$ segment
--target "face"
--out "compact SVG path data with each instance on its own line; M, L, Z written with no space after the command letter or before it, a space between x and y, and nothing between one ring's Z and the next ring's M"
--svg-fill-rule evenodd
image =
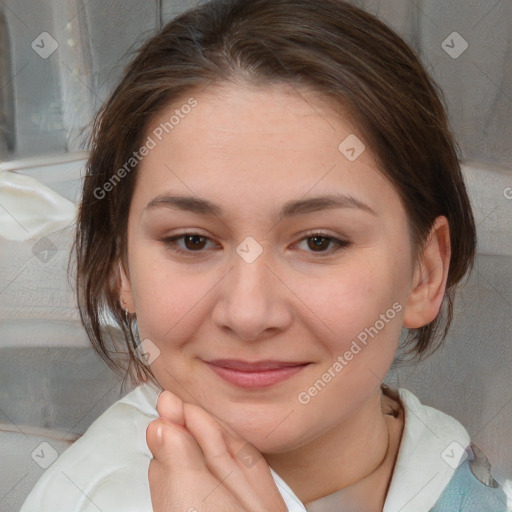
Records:
M311 92L298 91L286 85L255 87L226 84L193 95L197 106L182 109L178 121L167 134L161 127L188 98L162 111L146 133L155 143L140 164L128 222L128 271L122 274L121 296L137 316L140 340L150 339L160 352L150 366L161 385L187 402L197 403L225 422L264 453L281 452L303 446L356 413L377 392L397 349L413 273L407 218L398 195L391 183L380 173L369 145L360 153L364 136L343 112Z

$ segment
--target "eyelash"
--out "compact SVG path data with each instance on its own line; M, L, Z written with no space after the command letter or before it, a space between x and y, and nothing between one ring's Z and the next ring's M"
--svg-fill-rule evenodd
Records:
M305 234L299 241L300 242L309 238L315 238L315 237L327 239L334 243L335 247L332 250L315 252L316 251L307 251L309 252L320 255L320 257L325 256L329 256L350 245L350 242L340 240L325 233L313 231ZM184 250L177 246L176 241L184 238L188 236L198 236L209 241L209 238L199 233L193 232L188 232L175 236L163 239L162 241L167 248L178 254L190 255L194 253L201 253L205 250L190 251L192 250Z

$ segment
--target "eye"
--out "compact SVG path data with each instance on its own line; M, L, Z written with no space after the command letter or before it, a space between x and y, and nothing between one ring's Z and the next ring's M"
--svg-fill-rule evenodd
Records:
M177 253L182 254L189 254L195 252L204 252L202 250L209 238L202 235L198 233L184 233L184 234L171 237L162 240L167 248ZM185 245L185 249L181 248L176 242L182 238Z
M162 240L167 248L178 254L204 253L205 246L209 238L198 233L191 232L175 236L166 238ZM328 255L338 251L350 245L350 242L340 240L325 233L319 232L311 232L301 239L299 242L308 241L307 245L311 252ZM180 247L177 242L182 239L184 243L184 248ZM333 246L330 250L326 250L331 243Z
M305 240L307 241L307 245L311 252L320 253L324 254L329 255L342 249L349 246L351 242L340 240L325 233L319 232L312 232L307 234L307 236L301 239L301 242ZM333 246L330 250L325 250L332 242Z

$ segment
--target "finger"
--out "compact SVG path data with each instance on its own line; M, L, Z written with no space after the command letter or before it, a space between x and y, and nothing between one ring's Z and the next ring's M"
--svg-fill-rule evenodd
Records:
M157 410L160 417L158 421L151 422L146 431L146 438L148 446L154 457L165 462L166 456L166 449L163 443L162 434L165 424L170 424L185 430L184 423L183 403L181 399L169 391L164 390L159 396L157 402ZM180 443L180 437L177 433L176 443ZM187 449L186 444L180 444L181 448ZM172 443L172 437L167 443Z
M212 475L206 467L201 471L183 469L183 465L179 465L179 470L175 471L171 470L173 463L173 457L166 457L165 461L171 461L164 464L160 460L155 458L151 460L148 470L148 478L151 496L152 508L154 512L185 511L217 512L221 510L225 512L242 512L239 502L221 485L217 478Z
M192 510L206 512L252 512L252 510L246 510L231 492L211 473L206 464L203 453L191 434L185 428L169 423L162 419L157 419L150 423L147 430L147 438L155 457L150 463L148 470L148 474L153 510L157 512L166 512L174 510Z
M157 406L157 410L160 417L183 426L185 425L183 405L183 401L176 395L165 389L158 397Z
M189 470L190 471L202 471L206 469L206 463L201 448L193 436L186 428L181 425L173 423L161 418L152 421L148 426L146 430L146 439L148 447L152 453L154 458L174 472Z
M202 408L185 402L184 409L187 428L197 441L203 453L208 467L213 475L217 477L249 511L287 511L286 506L280 493L276 486L266 461L258 450L235 433L231 434L225 430L218 420Z

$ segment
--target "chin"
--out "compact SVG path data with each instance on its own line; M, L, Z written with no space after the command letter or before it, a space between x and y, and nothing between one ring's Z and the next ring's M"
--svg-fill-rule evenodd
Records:
M263 454L273 454L284 453L300 447L308 442L309 438L306 432L296 432L281 425L276 428L279 424L279 420L275 420L261 425L252 425L236 424L232 421L227 424L243 439L251 444Z

